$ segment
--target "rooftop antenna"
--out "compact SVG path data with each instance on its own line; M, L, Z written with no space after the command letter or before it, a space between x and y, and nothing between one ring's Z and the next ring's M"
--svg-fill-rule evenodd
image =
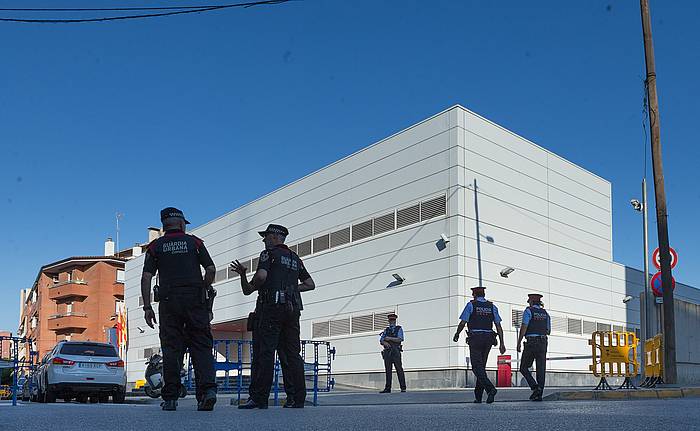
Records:
M124 214L118 211L116 213L116 252L115 254L118 258L119 250L120 250L119 245L120 231L119 222L124 216Z

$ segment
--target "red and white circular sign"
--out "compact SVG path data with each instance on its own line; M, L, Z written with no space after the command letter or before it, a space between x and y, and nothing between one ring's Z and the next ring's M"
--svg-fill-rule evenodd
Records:
M654 251L652 256L652 260L655 267L660 270L661 269L660 256L660 249L657 247ZM678 261L678 256L676 252L673 248L669 248L671 256L671 269L675 268Z

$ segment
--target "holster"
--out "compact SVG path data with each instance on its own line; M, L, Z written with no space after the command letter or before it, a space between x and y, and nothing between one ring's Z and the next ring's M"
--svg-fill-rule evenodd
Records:
M249 313L247 321L247 331L251 332L255 329L257 321L257 314L254 310L253 312Z
M153 286L153 301L155 302L159 302L160 300L160 289L158 285L157 284Z

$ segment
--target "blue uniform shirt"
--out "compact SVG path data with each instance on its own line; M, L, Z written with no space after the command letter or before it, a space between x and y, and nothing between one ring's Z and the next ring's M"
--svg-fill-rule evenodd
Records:
M403 328L401 327L398 332L397 337L401 339L402 343L404 340L404 335ZM385 336L385 331L381 331L383 332L380 335L380 342L381 344L384 340Z
M529 308L526 308L523 314L522 321L522 326L529 325L529 323L532 318L532 313ZM550 332L551 332L551 318L547 318L547 327ZM525 337L534 336L538 336L538 334L528 334L526 331ZM533 305L534 308L540 309L542 308L538 305Z
M470 317L473 310L473 305L471 301L469 301L462 312L460 316L460 320L468 322ZM500 323L502 320L500 316L497 308L495 304L493 305L494 323ZM480 302L487 302L485 297L477 297L476 300ZM490 330L475 330L472 332L493 332Z

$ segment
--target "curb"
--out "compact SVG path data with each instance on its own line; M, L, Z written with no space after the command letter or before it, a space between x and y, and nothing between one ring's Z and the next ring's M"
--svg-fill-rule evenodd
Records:
M589 401L598 400L602 401L613 400L655 399L672 399L690 397L700 397L700 388L680 388L678 389L642 389L638 390L590 391L562 391L551 394L542 399L546 401L578 401L585 400Z

